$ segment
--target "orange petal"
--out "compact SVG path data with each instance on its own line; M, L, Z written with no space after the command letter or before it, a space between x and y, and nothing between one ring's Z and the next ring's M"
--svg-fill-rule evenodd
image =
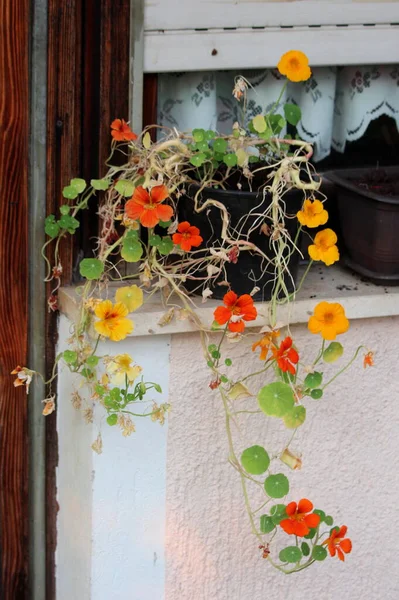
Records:
M139 219L144 210L145 210L142 204L137 202L136 200L131 199L126 203L125 208L125 213L129 219L135 220Z
M175 245L179 245L182 242L183 238L182 234L180 233L176 233L172 235L172 240Z
M203 241L203 239L201 236L197 235L192 235L191 238L191 245L195 247L197 247L201 245Z
M295 522L293 520L289 519L285 519L280 522L280 525L284 531L288 534L294 534L294 526Z
M168 221L172 218L173 214L173 209L171 206L165 205L157 205L153 212L155 213L158 219L158 221Z
M184 222L179 223L177 230L181 233L187 233L190 228L190 224L188 221L184 221Z
M342 538L344 538L346 536L347 530L347 526L343 525L340 529L338 533L337 532L337 537Z
M237 294L236 294L232 291L230 291L226 293L223 298L223 301L226 306L231 307L237 302Z
M298 522L294 522L294 529L295 535L299 536L297 537L302 537L308 534L309 532L309 528L306 524L305 522L300 522L296 521Z
M301 513L307 513L312 511L313 510L313 506L312 502L307 499L301 499L298 504L298 512Z
M235 323L231 322L229 323L228 328L231 332L241 333L243 332L245 328L245 324L243 320L239 320L241 321L233 322Z
M286 514L290 516L295 514L297 510L297 503L295 502L290 502L286 507Z
M345 557L344 554L340 548L339 547L335 550L337 550L337 552L339 560L344 561L345 561Z
M132 198L132 200L139 204L143 206L150 203L150 197L148 192L142 186L138 186L134 191Z
M256 319L257 317L257 311L256 307L252 305L251 307L246 308L243 312L243 319L246 321L251 321Z
M304 518L304 521L309 528L314 528L318 526L320 522L320 516L316 514L313 513L308 515Z
M189 252L191 249L191 242L190 238L187 239L183 238L180 244L181 249L187 252Z
M216 308L214 312L214 318L216 322L220 325L223 325L227 323L231 317L231 310L223 306L221 306Z
M148 228L152 228L156 226L159 222L159 218L157 214L157 211L153 209L148 210L144 208L143 207L140 217L140 221L141 225Z
M167 188L163 185L159 185L151 189L151 198L152 202L156 203L160 203L164 200L169 197L169 193Z
M348 538L343 540L342 541L340 544L340 548L346 553L350 553L352 549L352 543L350 539Z
M121 119L116 119L110 124L111 129L120 129L122 125L122 123Z

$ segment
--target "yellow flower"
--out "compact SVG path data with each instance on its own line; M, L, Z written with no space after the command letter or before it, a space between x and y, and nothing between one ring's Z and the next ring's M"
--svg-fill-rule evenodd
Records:
M296 82L305 81L311 77L311 71L308 62L308 57L303 52L296 50L291 50L282 56L277 66L278 69L281 74L286 76L291 81Z
M314 244L309 246L308 250L310 258L316 261L322 261L328 266L339 260L339 252L336 245L337 237L334 231L330 229L324 229L316 234L314 240Z
M120 354L112 358L108 367L108 371L112 374L112 381L116 384L125 384L125 378L126 376L130 384L139 376L142 371L141 367L135 364L131 356L127 354Z
M132 312L138 309L143 303L143 291L136 285L118 288L115 295L115 300L118 302L122 302L127 307L129 312Z
M310 228L318 227L325 224L328 219L328 212L324 209L323 204L320 200L314 200L306 199L303 206L302 210L297 213L297 217L301 225L306 226Z
M94 325L95 329L99 334L109 338L111 341L120 341L133 331L134 325L132 321L126 317L128 313L128 309L123 303L119 302L114 305L110 300L105 300L97 304L94 311L99 320Z
M338 334L345 333L349 328L349 320L346 318L344 309L342 305L338 303L330 303L323 301L316 306L314 310L314 315L310 317L308 324L308 328L311 333L316 334L320 333L324 340L334 340Z

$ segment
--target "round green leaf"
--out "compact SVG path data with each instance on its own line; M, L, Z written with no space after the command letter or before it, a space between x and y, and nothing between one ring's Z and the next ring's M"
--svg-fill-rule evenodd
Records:
M231 153L229 154L225 154L223 158L224 163L229 167L232 167L237 165L237 157L235 153Z
M171 237L169 236L164 236L161 241L157 246L158 250L160 254L165 256L169 254L173 249L174 245Z
M260 133L264 132L267 128L267 124L264 116L262 115L256 115L252 120L252 125L255 132Z
M323 390L321 389L316 389L318 388L311 390L310 394L312 398L317 400L322 398L323 394Z
M295 403L292 389L288 384L281 382L275 382L265 386L259 391L258 398L258 402L261 409L267 416L283 417L289 410L293 408Z
M329 515L324 518L324 522L325 522L327 526L331 527L333 524L333 518Z
M221 138L219 138L214 141L214 145L213 146L214 152L219 153L224 155L226 153L227 147L228 145L226 140Z
M306 408L302 405L298 405L291 409L285 414L283 418L285 426L290 429L296 428L303 424L306 418Z
M69 214L71 209L69 205L65 204L66 205L61 205L59 209L62 216L63 215L67 215Z
M102 262L98 259L92 258L86 258L81 261L79 266L80 274L84 277L89 280L95 280L100 278L104 270L104 266Z
M205 140L208 141L213 140L216 136L216 132L215 132L211 130L207 130L205 133Z
M279 556L280 560L285 563L296 563L300 561L302 557L302 553L300 549L296 546L289 546L280 551Z
M313 537L315 537L317 530L317 528L310 528L309 533L304 536L307 539L313 539Z
M320 517L320 522L323 522L325 520L325 516L326 516L324 511L318 509L314 509L314 511L312 511Z
M208 143L205 141L201 141L196 144L196 150L198 150L200 152L204 153L208 152L209 148Z
M317 561L324 561L327 556L327 551L325 547L320 545L317 545L313 547L312 554L312 558Z
M103 190L103 191L107 190L110 184L109 180L105 178L101 179L92 179L90 183L92 187L96 190Z
M45 232L49 237L54 238L58 235L60 228L58 224L55 219L55 215L49 215L45 220Z
M316 372L310 373L305 377L304 384L306 388L311 388L311 389L320 387L320 386L322 382L322 373L318 372L314 371Z
M303 556L307 557L308 556L310 555L310 549L309 545L305 542L304 541L301 545L301 549Z
M121 254L122 258L127 262L137 262L141 257L143 253L143 249L141 243L133 236L127 235L124 240L122 245Z
M275 525L273 521L270 517L266 515L262 515L260 518L260 529L261 533L265 534L269 533L275 529Z
M256 445L244 450L241 456L241 462L245 470L249 473L255 475L259 475L265 472L268 468L270 464L270 459L268 454L264 448L260 446Z
M281 498L287 495L289 491L289 482L286 476L280 473L281 474L272 475L268 476L265 481L264 486L266 493L272 498Z
M73 364L77 362L78 356L76 351L69 350L65 350L63 353L63 357L64 361L68 364Z
M93 355L94 356L90 356L86 359L86 363L89 367L93 368L96 367L99 361L99 359L98 357Z
M331 342L328 347L324 350L323 356L323 360L328 363L332 363L339 359L342 355L344 351L343 346L338 342Z
M86 183L84 179L79 178L75 178L70 181L70 185L74 187L77 191L78 193L82 193L85 189L86 187Z
M276 505L271 506L270 513L272 520L276 525L280 523L283 519L287 518L286 507L284 504L276 504Z
M111 426L113 426L117 424L118 418L116 414L112 414L107 417L107 423Z
M63 187L62 196L68 199L76 199L79 194L78 190L73 186L71 185Z
M115 190L120 194L125 197L131 197L133 194L135 187L135 185L131 182L132 181L120 179L115 185Z
M196 143L205 141L205 130L203 129L194 129L192 132L193 137Z
M230 358L226 358L225 361L225 365L227 366L231 366L232 364L232 360Z
M161 236L156 234L152 234L154 235L149 236L148 241L149 245L152 246L158 246L161 242Z
M190 163L197 167L199 167L203 164L206 159L206 155L202 152L199 152L195 154L190 158Z
M58 224L61 229L65 229L66 230L70 233L74 233L74 232L79 226L80 225L79 221L75 218L68 214L62 214L61 218L58 220Z
M296 126L300 120L301 118L301 112L300 107L294 104L287 103L284 107L284 111L285 117L288 123L294 126Z

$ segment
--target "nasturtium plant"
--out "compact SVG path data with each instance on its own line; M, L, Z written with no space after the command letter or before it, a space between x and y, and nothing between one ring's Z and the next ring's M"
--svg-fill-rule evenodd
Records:
M292 389L288 384L281 382L274 382L265 386L259 391L258 398L259 405L261 409L266 415L276 417L283 417L288 411L294 407L294 397Z
M102 262L98 259L94 258L86 258L81 261L79 266L80 274L88 280L96 280L100 278L104 271L104 266Z
M281 498L287 495L289 491L289 482L287 477L283 473L273 475L269 475L266 479L264 483L265 490L268 495L272 498Z
M163 425L170 407L158 383L147 380L148 368L159 371L155 358L144 370L135 360L145 317L145 332L163 331L168 334L170 325L183 322L182 328L198 336L198 356L187 356L187 391L183 385L178 393L187 399L201 372L197 360L203 354L210 376L202 390L219 398L227 439L225 455L238 477L255 544L254 551L262 550L264 561L284 573L300 571L329 556L348 554L352 546L344 525L333 526L335 520L306 499L298 497L299 479L290 484L289 474L300 469L305 459L296 447L299 438L311 433L305 418L309 403L316 419L325 402L316 403L364 350L363 367L368 370L374 363L372 349L359 347L344 367L332 365L344 352L340 340L350 326L343 306L335 302L309 300L308 332L319 341L316 348L302 340L289 323L296 295L314 261L330 266L339 259L336 233L329 228L324 196L319 191L320 179L310 163L313 147L294 132L302 115L298 105L283 102L287 81L307 81L312 74L305 54L293 50L283 55L277 67L285 82L277 99L264 114L246 114L249 84L244 77L235 78L231 110L236 119L230 134L199 128L184 132L152 125L136 133L124 119L116 117L110 124L111 152L103 178L89 181L74 177L64 188L60 212L45 219L46 280L50 285L49 310L57 311L57 291L63 283L63 242L76 232L89 205L99 213L98 237L93 240L94 254L79 262L79 273L83 280L76 290L78 316L66 349L55 358L73 373L72 404L93 427L109 425L130 437L146 418ZM291 268L297 261L302 226L311 237L307 251L310 264L297 282ZM255 203L235 201L234 209L216 198L232 190L237 198L243 189L258 192ZM38 374L27 367L16 366L14 384L27 390ZM47 416L55 410L54 373L49 379L43 414ZM204 421L210 413L210 398L205 396L200 409ZM252 263L261 265L246 272L241 261L249 255ZM231 360L233 343L243 348L239 359ZM321 473L331 490L340 484L330 480L331 474ZM253 436L263 426L265 432L258 436L263 445L253 445ZM288 202L287 193L298 196L295 211ZM92 450L102 453L101 430ZM259 305L256 297L269 294L267 305ZM156 311L146 308L148 300L155 301ZM276 434L268 436L268 427L275 426ZM127 345L118 345L133 334ZM273 423L264 415L281 420ZM236 289L237 275L242 291Z
M260 446L256 445L244 450L241 456L241 462L245 470L249 473L255 475L259 475L265 472L269 467L270 463L270 459L268 454L264 448Z

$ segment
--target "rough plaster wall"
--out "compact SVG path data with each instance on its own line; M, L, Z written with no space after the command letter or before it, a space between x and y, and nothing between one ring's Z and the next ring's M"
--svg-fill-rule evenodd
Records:
M170 392L173 409L169 420L167 474L166 600L286 600L336 600L391 600L399 598L399 577L396 561L398 538L395 522L399 484L397 473L399 410L396 378L399 352L399 318L352 321L350 332L341 337L347 357L361 342L376 351L376 368L364 370L360 359L340 380L339 385L331 388L321 401L307 401L308 416L291 447L303 452L303 469L293 474L277 461L275 471L287 472L291 485L289 501L307 497L336 518L336 523L347 523L354 548L345 563L331 558L300 573L288 576L276 571L261 558L257 541L251 535L237 473L226 462L228 452L220 400L217 393L208 389L209 373L203 363L198 334L175 335L172 342ZM241 434L250 444L259 443L269 449L278 448L286 432L276 421L262 416L251 419L251 425L242 428ZM253 369L253 360L240 344L230 346L229 354L237 371L247 372ZM316 346L317 338L309 334L304 326L293 327L293 336L303 355Z

